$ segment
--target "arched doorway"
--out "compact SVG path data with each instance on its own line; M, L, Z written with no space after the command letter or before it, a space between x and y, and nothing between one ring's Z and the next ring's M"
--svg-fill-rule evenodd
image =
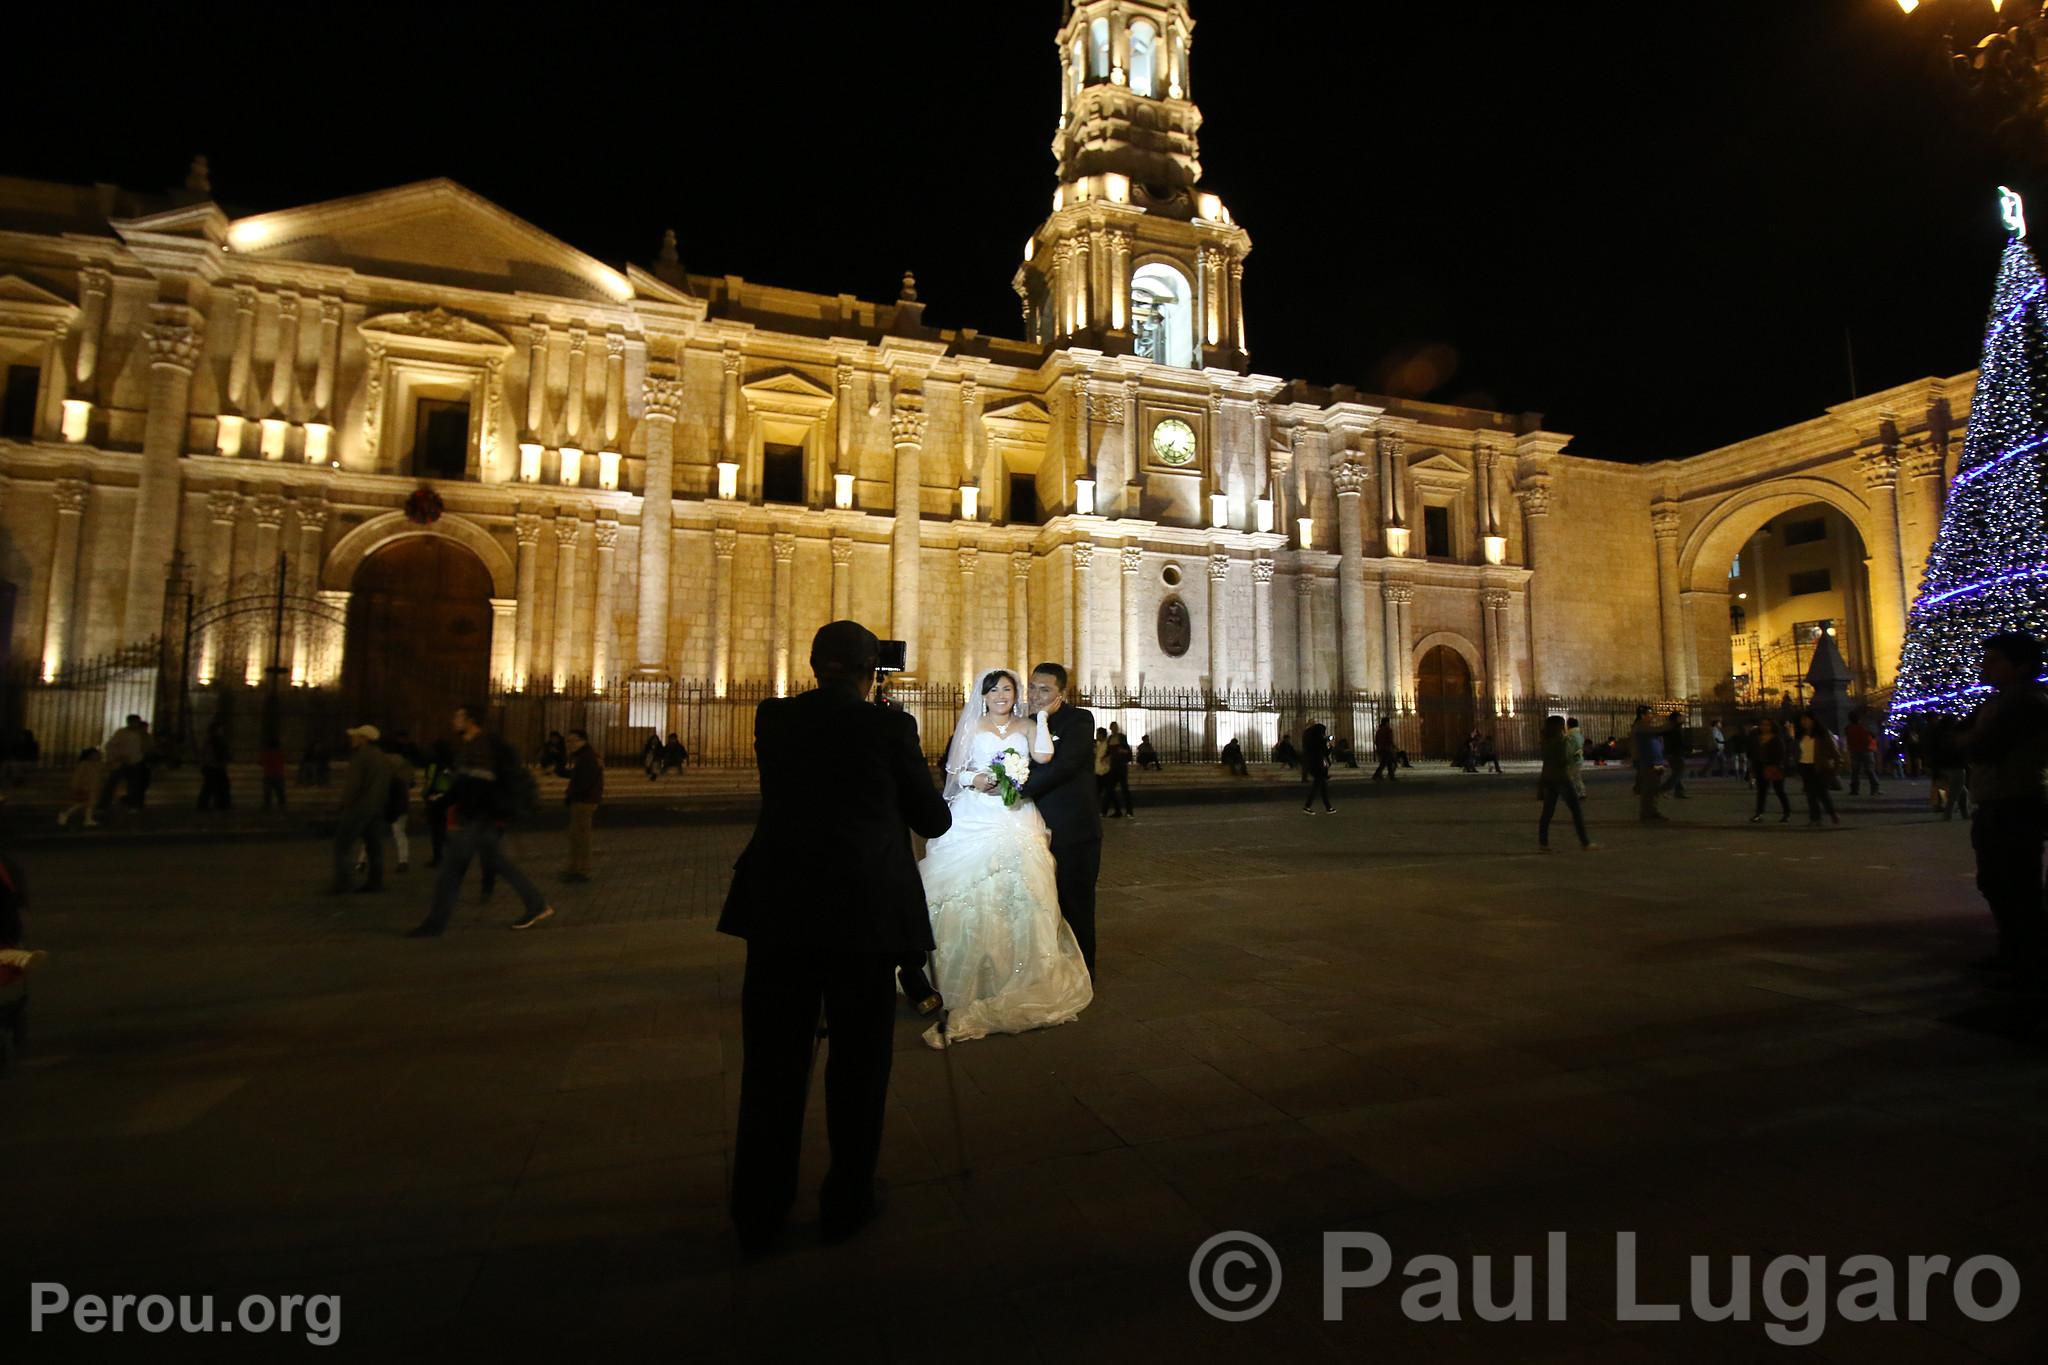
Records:
M491 663L492 583L488 571L472 552L444 537L412 537L391 541L368 556L355 571L349 605L343 673L348 724L370 723L389 734L403 731L421 743L446 733L451 710L460 703L485 701Z
M1453 757L1474 727L1475 699L1472 671L1464 658L1449 645L1438 645L1425 652L1418 666L1416 685L1416 707L1421 724L1422 757L1445 759Z

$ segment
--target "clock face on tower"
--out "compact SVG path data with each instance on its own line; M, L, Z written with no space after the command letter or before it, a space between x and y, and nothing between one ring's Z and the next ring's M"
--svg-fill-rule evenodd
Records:
M1178 418L1168 418L1157 423L1152 432L1153 450L1160 461L1168 466L1183 467L1193 464L1197 454L1197 442L1194 430L1184 421Z

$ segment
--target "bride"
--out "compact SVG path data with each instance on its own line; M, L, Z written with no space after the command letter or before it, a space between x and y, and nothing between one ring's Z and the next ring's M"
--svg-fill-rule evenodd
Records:
M1019 714L1022 689L1015 671L998 669L982 673L948 748L944 794L953 814L950 832L929 843L921 868L936 945L935 983L951 1009L945 1025L927 1029L924 1040L935 1049L996 1033L1013 1033L1072 1021L1092 1001L1092 985L1076 941L1060 914L1048 831L1034 805L1025 799L1006 806L998 776L1003 758L1050 760L1055 744L1042 714L1033 725Z

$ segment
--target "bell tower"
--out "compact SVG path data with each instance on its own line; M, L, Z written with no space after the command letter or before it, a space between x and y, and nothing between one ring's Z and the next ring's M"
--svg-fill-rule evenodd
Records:
M1243 262L1252 245L1218 196L1200 188L1199 110L1192 100L1189 62L1194 24L1186 0L1070 0L1056 41L1063 108L1053 143L1059 178L1050 215L1026 244L1024 262L1012 281L1023 303L1027 337L1046 345L1087 347L1116 355L1139 355L1165 365L1243 370L1248 362L1240 294Z

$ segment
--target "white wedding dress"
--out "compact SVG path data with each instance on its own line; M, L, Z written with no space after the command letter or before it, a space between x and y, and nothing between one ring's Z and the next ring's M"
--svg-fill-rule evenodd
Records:
M934 982L950 1011L943 1039L935 1024L924 1037L933 1046L1071 1022L1092 1001L1092 983L1075 938L1060 914L1048 830L1034 805L1027 801L1006 808L999 793L975 791L968 783L971 773L988 770L1005 748L1027 756L1032 740L1032 722L1020 720L1007 738L982 730L973 733L959 791L951 799L952 829L928 845L921 869L936 945Z

